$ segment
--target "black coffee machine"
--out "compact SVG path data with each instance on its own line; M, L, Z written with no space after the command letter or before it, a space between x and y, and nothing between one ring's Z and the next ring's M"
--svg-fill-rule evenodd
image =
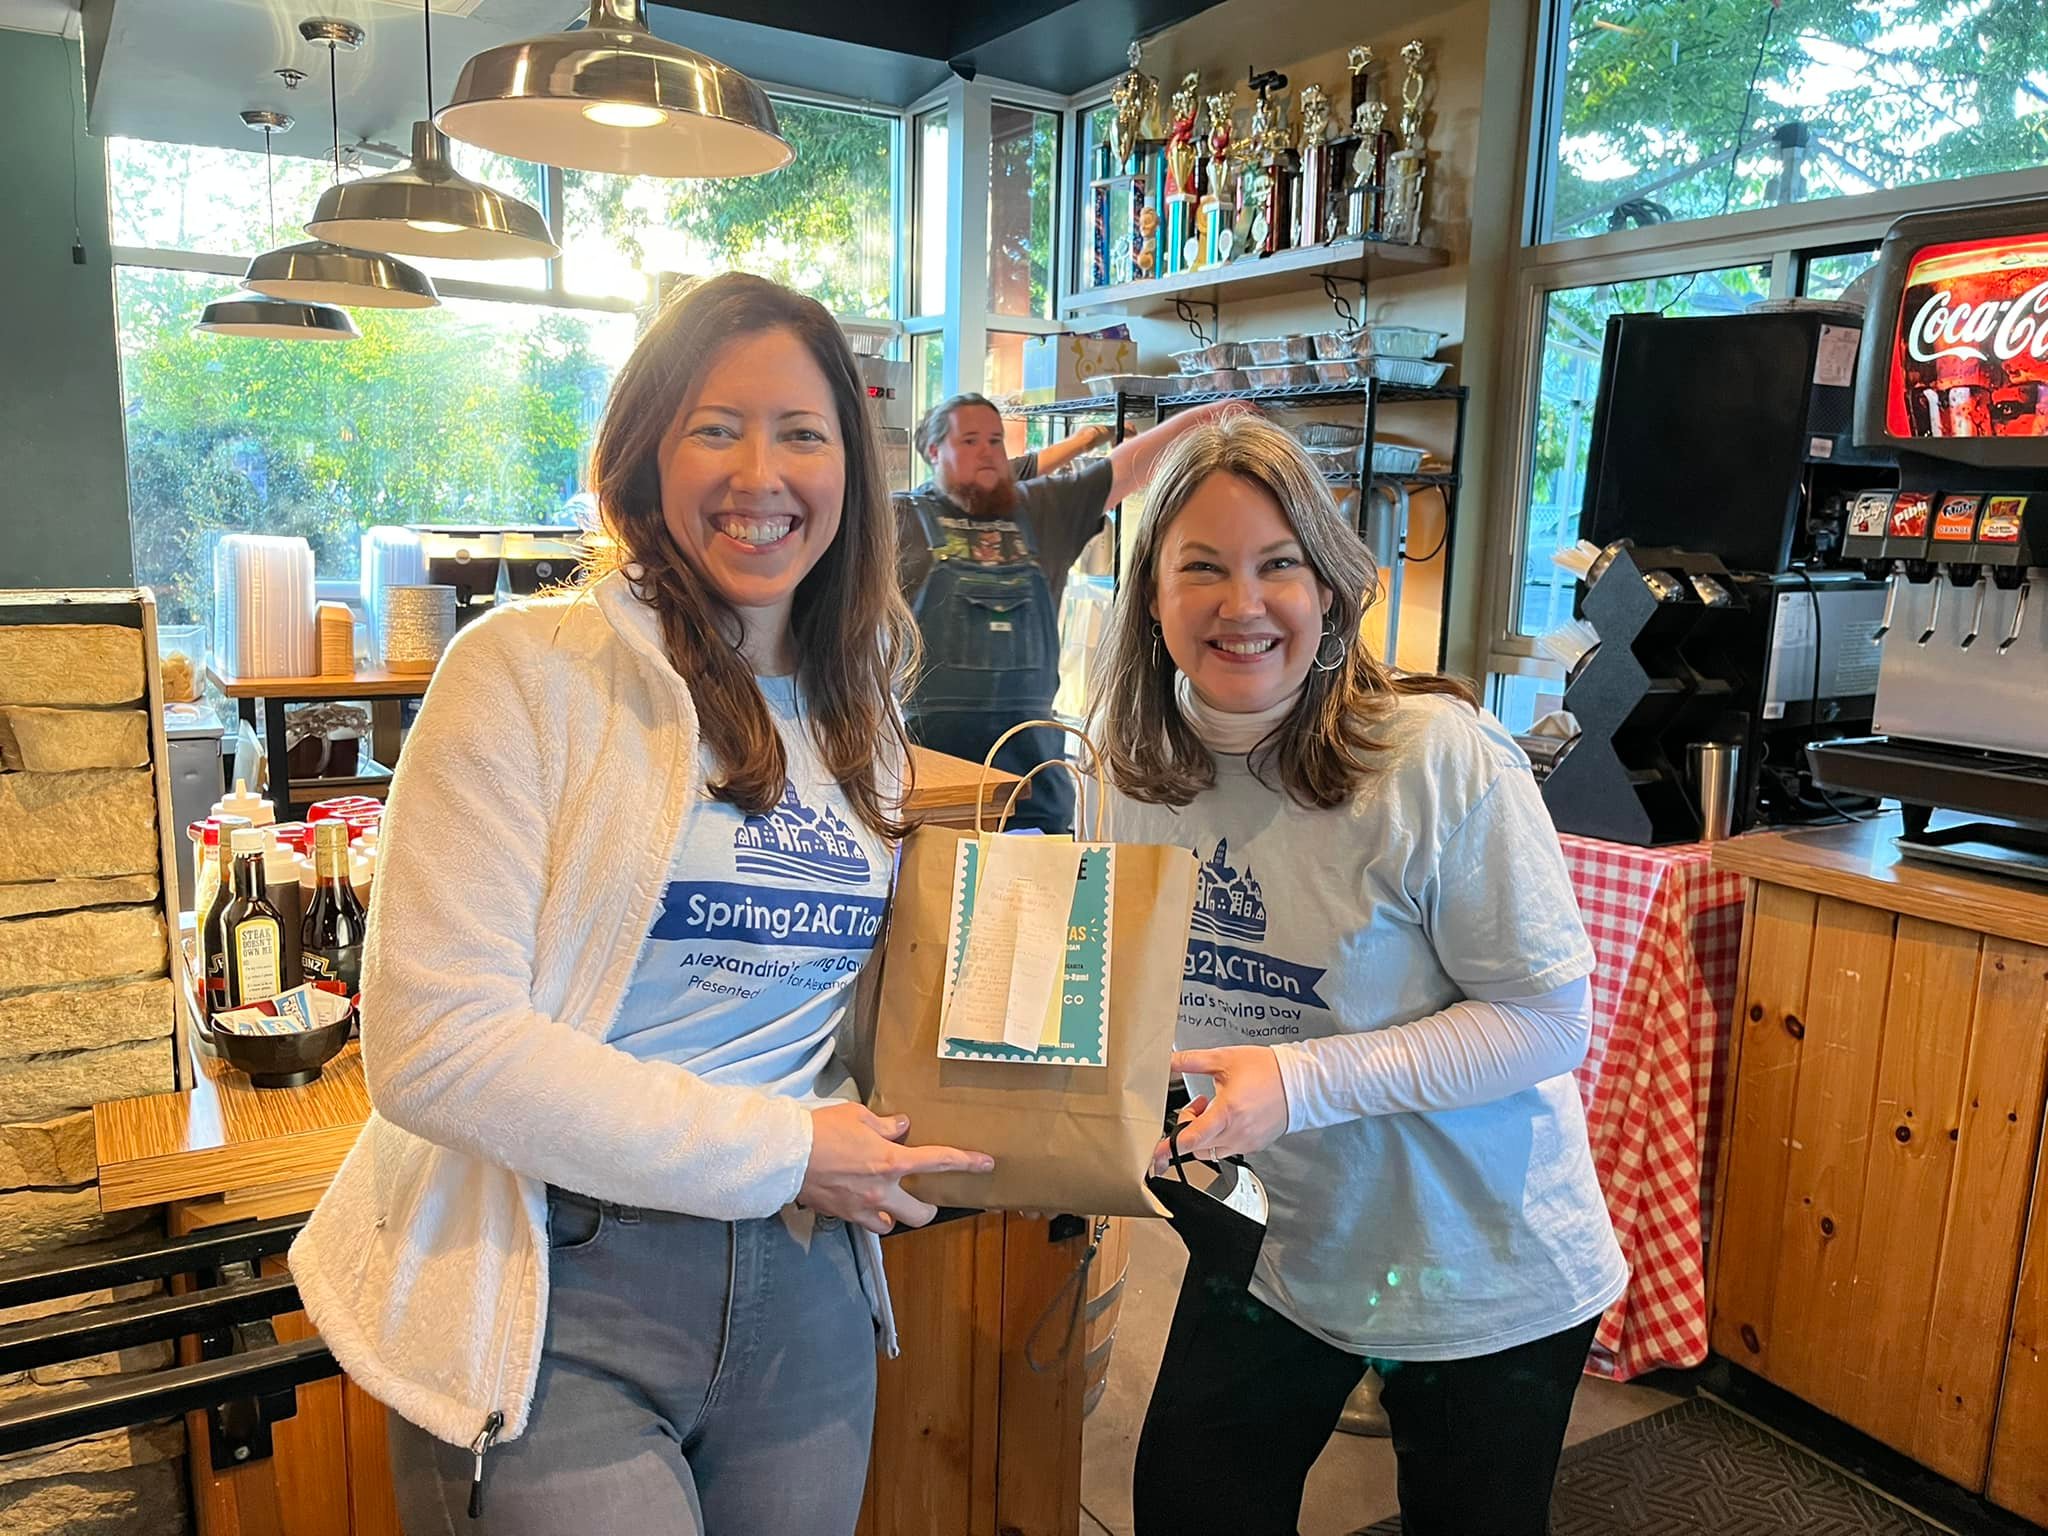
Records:
M1895 480L1890 455L1858 448L1850 431L1862 313L1850 305L1812 304L1709 317L1614 316L1606 334L1579 534L1605 552L1582 586L1575 610L1601 637L1568 676L1564 703L1582 732L1547 775L1542 790L1559 829L1639 845L1692 840L1701 834L1701 810L1688 759L1694 743L1727 742L1739 749L1730 830L1833 816L1827 793L1812 785L1805 750L1812 742L1869 730L1877 677L1870 639L1882 617L1883 585L1858 567L1839 565L1841 527L1858 493Z

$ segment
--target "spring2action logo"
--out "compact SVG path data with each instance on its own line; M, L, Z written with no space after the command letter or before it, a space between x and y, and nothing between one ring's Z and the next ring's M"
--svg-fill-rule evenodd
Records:
M1212 855L1200 865L1198 891L1183 979L1223 992L1249 994L1292 1007L1225 1006L1233 1021L1291 1016L1298 1019L1300 1007L1329 1008L1317 990L1326 970L1283 959L1264 952L1268 915L1261 888L1248 864L1241 873L1229 864L1227 840L1218 843ZM1210 1000L1183 993L1183 1008L1213 1006ZM1286 1029L1251 1032L1238 1023L1239 1033L1295 1033Z
M652 939L869 951L881 929L886 896L864 892L871 879L870 861L853 829L829 807L813 811L790 784L779 803L767 815L749 815L731 840L734 881L673 881L664 893L663 908L649 932ZM833 886L860 888L834 891Z

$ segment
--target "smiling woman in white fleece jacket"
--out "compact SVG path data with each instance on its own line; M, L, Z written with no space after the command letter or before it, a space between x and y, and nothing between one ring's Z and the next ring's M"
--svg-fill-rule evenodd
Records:
M890 684L908 623L893 584L893 529L852 356L825 310L759 279L729 276L700 285L658 317L618 380L599 440L594 477L609 529L631 564L578 594L517 605L465 629L439 666L393 784L364 976L363 1054L375 1113L290 1255L306 1308L345 1370L393 1411L393 1461L408 1531L618 1531L657 1536L756 1530L838 1536L851 1531L868 1455L875 1340L894 1345L874 1234L933 1214L899 1187L907 1173L988 1166L978 1153L899 1146L906 1127L832 1099L845 1083L832 1046L879 920L897 814ZM774 859L816 860L840 910L868 914L854 934L791 949L786 924L702 926L705 890L725 892L727 914L804 900L773 882ZM752 972L787 978L750 992L729 982Z

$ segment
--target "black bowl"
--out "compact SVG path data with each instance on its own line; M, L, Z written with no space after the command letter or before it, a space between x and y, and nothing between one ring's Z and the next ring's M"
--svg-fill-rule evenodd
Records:
M247 1073L253 1085L259 1088L293 1088L312 1083L320 1077L323 1067L345 1047L356 1017L353 1009L334 1024L286 1034L252 1035L219 1030L211 1031L217 1052L233 1066Z

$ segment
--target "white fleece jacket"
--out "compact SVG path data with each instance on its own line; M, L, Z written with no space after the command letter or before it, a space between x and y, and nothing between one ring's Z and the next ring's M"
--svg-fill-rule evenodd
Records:
M464 629L437 668L392 786L365 958L362 1050L374 1113L289 1256L306 1310L342 1366L367 1392L442 1440L468 1445L499 1412L506 1440L525 1430L539 1364L549 1294L544 1189L550 1183L616 1203L731 1220L773 1215L797 1194L810 1154L810 1116L795 1102L748 1088L710 1085L675 1064L640 1060L604 1042L649 929L685 814L700 796L697 720L688 688L665 659L654 612L615 574L580 595L517 603ZM863 1274L885 1349L895 1349L877 1244L867 1241Z

